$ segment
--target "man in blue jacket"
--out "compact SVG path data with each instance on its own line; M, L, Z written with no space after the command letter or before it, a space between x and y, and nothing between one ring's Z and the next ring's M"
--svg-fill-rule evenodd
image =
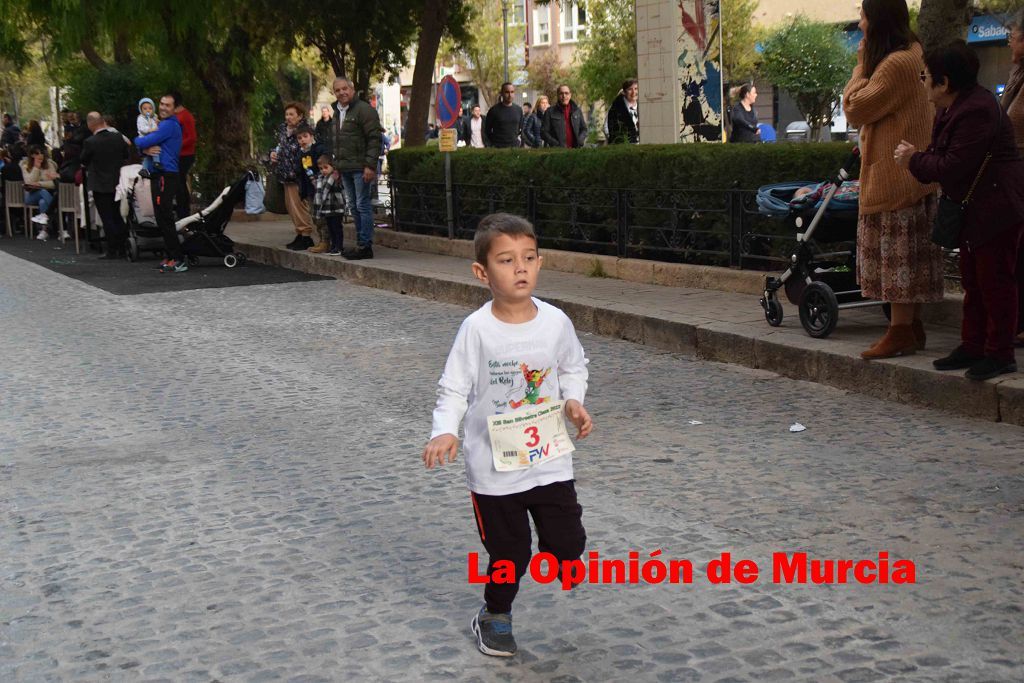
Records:
M135 138L134 143L144 153L157 151L150 148L159 148L159 170L151 174L150 183L156 221L163 235L167 257L160 267L161 272L184 272L188 270L175 227L175 217L173 211L174 201L179 181L179 161L182 142L182 129L174 112L178 103L174 94L166 94L159 100L158 115L160 120L158 129L151 133Z

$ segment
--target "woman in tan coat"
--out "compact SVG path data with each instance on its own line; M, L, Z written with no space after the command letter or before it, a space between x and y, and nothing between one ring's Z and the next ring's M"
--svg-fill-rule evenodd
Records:
M860 206L857 241L857 277L865 297L891 302L891 323L885 335L861 355L867 360L911 354L925 347L925 332L919 317L920 304L943 299L943 269L941 249L931 242L930 235L937 204L934 186L921 185L906 169L897 166L893 151L903 139L923 149L929 142L934 114L919 77L924 71L922 47L909 25L909 13L905 0L865 0L862 5L860 27L865 36L858 50L858 63L844 91L844 108L848 121L860 128L860 144L862 160Z

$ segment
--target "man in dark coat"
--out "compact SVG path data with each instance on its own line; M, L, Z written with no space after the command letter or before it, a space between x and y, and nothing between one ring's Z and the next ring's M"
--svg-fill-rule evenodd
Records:
M3 131L0 137L0 146L10 146L16 144L20 139L21 132L11 114L5 113L3 116Z
M129 157L130 146L122 134L108 127L102 115L98 112L90 112L86 118L86 125L93 134L83 142L80 160L87 172L87 187L91 192L99 215L103 223L106 240L106 254L100 258L107 259L123 258L126 253L125 243L127 235L124 223L115 201L115 190L120 178L120 170Z
M489 147L505 148L521 146L521 137L523 121L523 113L522 108L514 103L515 87L511 82L504 82L501 87L499 103L489 109L486 117L485 128L485 138Z
M584 146L588 130L586 121L580 108L571 98L571 89L565 84L558 86L557 91L558 102L546 111L541 130L542 137L546 147L577 148Z
M349 205L353 210L357 236L357 248L342 253L344 257L352 260L373 258L372 244L374 227L371 194L371 185L377 182L377 169L382 147L382 127L376 110L367 102L356 97L354 85L349 79L339 77L334 80L333 87L337 100L334 105L334 122L330 128L331 133L325 142L334 156L336 170L340 173Z

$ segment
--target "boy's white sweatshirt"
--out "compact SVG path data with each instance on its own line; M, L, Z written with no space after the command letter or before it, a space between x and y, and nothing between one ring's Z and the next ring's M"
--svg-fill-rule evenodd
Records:
M546 402L574 399L583 404L588 380L587 360L572 323L560 309L534 298L538 311L534 320L520 324L505 323L493 316L490 301L466 318L458 332L439 383L437 404L433 414L432 438L442 434L458 435L459 424L465 416L463 448L469 488L474 492L487 495L506 495L573 478L572 455L567 455L525 470L499 472L494 468L486 417Z

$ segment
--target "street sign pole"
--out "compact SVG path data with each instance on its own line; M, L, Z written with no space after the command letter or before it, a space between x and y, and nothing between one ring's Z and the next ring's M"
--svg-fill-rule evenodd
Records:
M502 0L503 30L504 65L504 81L509 83L509 58L508 35L508 16L509 4L508 0Z
M446 195L447 217L448 233L449 239L454 239L454 214L451 169L451 152L444 152L445 162L445 175Z
M449 74L440 83L435 97L437 118L442 128L439 135L439 149L444 155L446 210L449 239L454 239L455 235L454 222L454 208L451 167L451 154L457 147L457 132L453 127L457 122L461 113L461 89L457 81Z

